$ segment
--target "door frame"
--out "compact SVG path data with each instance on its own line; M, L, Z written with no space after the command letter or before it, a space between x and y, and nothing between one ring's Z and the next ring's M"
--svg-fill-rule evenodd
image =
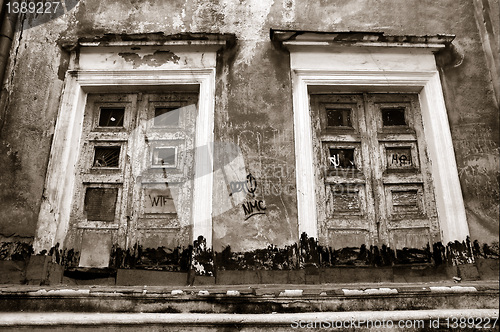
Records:
M314 184L314 165L310 162L313 157L311 118L309 107L309 91L327 90L331 92L418 92L425 135L430 160L442 242L446 243L457 240L462 241L468 236L469 232L448 119L438 71L432 48L428 49L360 47L345 48L335 47L316 49L301 45L284 44L290 51L291 74L292 78L295 145L296 157L296 172L299 234L305 233L311 237L318 238L317 217L318 213Z
M206 239L208 248L212 245L212 203L213 169L212 146L214 139L215 68L189 69L155 70L119 70L101 71L83 70L67 72L64 89L52 146L37 227L37 232L33 246L35 251L48 250L58 244L63 245L68 230L75 183L76 167L80 153L79 149L83 125L83 119L88 92L103 91L118 88L130 89L136 87L150 89L172 85L199 85L198 113L196 119L195 146L195 164L193 190L193 203L192 228L193 240L201 235Z

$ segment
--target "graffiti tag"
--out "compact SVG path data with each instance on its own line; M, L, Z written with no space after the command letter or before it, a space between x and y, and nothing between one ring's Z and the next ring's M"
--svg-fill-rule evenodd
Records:
M410 158L405 154L392 153L391 163L394 165L403 167L407 166L411 166L412 164L411 158Z
M254 196L255 196L255 192L257 188L257 183L256 179L251 175L253 174L248 174L246 178L246 181L234 181L230 182L231 196L234 192L235 193L243 191Z
M246 220L251 217L258 214L265 214L265 212L266 208L263 201L261 200L255 200L246 203L242 205L245 216L245 220Z

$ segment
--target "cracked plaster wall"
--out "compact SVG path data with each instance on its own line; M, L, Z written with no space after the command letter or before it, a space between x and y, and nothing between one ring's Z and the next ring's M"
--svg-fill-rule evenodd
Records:
M106 33L136 33L163 32L167 35L182 32L234 33L238 39L235 48L225 53L220 60L217 79L215 129L216 140L228 140L238 144L242 151L248 172L257 178L259 189L258 198L266 202L266 213L244 220L241 207L222 212L214 217L214 250L229 245L236 251L262 248L270 244L281 246L293 243L298 239L294 163L293 122L289 60L288 53L275 48L269 40L269 28L323 31L379 31L396 35L419 35L449 33L457 35L454 42L459 60L446 63L440 71L472 239L487 243L498 240L498 202L499 198L498 155L499 134L498 123L498 107L495 103L493 89L474 16L472 0L414 1L376 0L300 1L296 0L194 1L81 0L71 12L36 27L36 21L23 20L24 29L16 33L11 53L6 85L9 96L6 107L1 113L0 152L0 235L29 238L34 235L43 189L50 149L63 83L66 57L55 42L60 40L94 36ZM224 199L222 184L219 180L215 184L215 202Z

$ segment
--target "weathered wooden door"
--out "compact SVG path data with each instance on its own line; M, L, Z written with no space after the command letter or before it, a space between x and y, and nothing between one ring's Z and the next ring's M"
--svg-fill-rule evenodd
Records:
M129 247L136 243L145 248L156 248L160 247L173 248L180 246L187 246L191 243L192 209L192 197L194 166L194 146L197 93L171 93L167 94L143 94L139 114L139 125L130 139L135 143L130 153L133 161L131 169L132 173L131 180L133 187L130 193L132 198L128 208L130 220L129 231L127 238Z
M65 245L80 252L80 266L97 267L108 267L112 245L116 245L122 248L132 248L137 244L147 248L186 246L190 243L193 174L194 170L194 141L197 93L170 92L156 93L88 94L83 126L78 169L70 227Z
M440 238L432 182L417 94L365 94L311 94L311 106L316 176L316 194L318 205L318 226L320 242L336 249L347 247L358 247L362 244L371 245L388 245L393 249L410 248L422 248Z

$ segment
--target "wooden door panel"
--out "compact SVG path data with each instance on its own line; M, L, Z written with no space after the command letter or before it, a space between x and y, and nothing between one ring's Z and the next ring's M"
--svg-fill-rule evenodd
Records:
M197 93L170 92L158 94L127 93L115 94L88 94L83 125L76 186L70 226L65 246L81 252L80 267L107 267L112 244L125 248L133 248L136 243L149 247L188 245L190 241L195 122L197 111Z
M351 94L338 95L334 94L324 94L322 95L311 95L311 106L312 118L320 121L313 121L313 140L317 166L316 185L321 190L317 190L318 212L318 225L320 241L326 243L330 246L336 248L349 244L354 247L356 243L371 243L374 225L371 221L374 217L373 198L371 194L371 184L366 180L370 178L370 161L366 158L368 149L367 141L364 135L366 126L363 111L363 100L361 95Z
M360 248L360 246L370 242L371 239L370 232L364 228L346 227L348 228L332 227L328 229L328 237L330 242L330 247L335 250L347 248Z
M379 207L379 215L381 235L381 239L394 249L401 249L405 247L422 249L431 242L431 229L437 229L437 217L435 213L434 198L428 160L426 156L426 150L425 139L422 125L418 98L417 94L367 94L367 117L371 117L372 131L374 153L379 155L379 162L374 164L374 177L376 182L374 195ZM439 237L436 233L434 238Z
M79 156L74 194L74 202L71 213L69 229L65 241L65 247L74 249L82 254L79 266L94 266L103 267L109 260L110 241L123 245L126 232L126 215L123 208L127 203L128 186L125 180L128 176L129 170L126 161L128 146L128 137L135 124L135 112L137 100L136 95L126 94L88 94L83 122L81 144L78 150Z
M188 246L191 240L190 228L192 213L192 190L194 170L194 152L195 121L197 113L197 93L188 93L177 92L162 94L143 94L138 117L141 123L141 127L134 139L137 163L133 164L132 174L138 174L135 180L132 196L136 197L129 209L134 215L131 221L132 226L129 232L129 241L136 242L144 247L156 247L168 245L172 248L178 246Z

